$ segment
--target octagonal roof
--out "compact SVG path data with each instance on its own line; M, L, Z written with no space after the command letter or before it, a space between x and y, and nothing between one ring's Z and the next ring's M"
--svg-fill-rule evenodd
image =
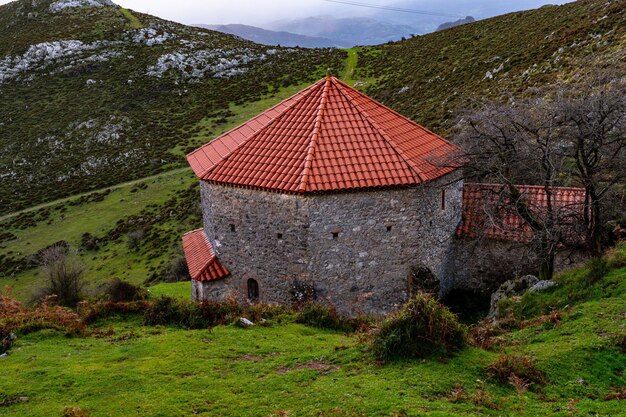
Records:
M284 192L308 193L395 186L417 185L440 177L458 168L461 149L414 122L370 98L334 77L328 76L238 127L222 135L186 156L189 163L199 179L214 183L241 186Z

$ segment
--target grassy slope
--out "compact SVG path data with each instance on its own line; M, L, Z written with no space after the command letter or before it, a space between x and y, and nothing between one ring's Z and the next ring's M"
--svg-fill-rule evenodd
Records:
M405 115L440 133L445 133L461 110L471 104L472 100L499 99L522 95L530 88L543 88L558 81L568 81L594 69L612 67L623 73L626 69L626 1L581 0L561 6L546 6L539 9L500 16L399 42L359 49L358 76L378 79L366 92ZM487 72L492 72L493 79L486 79Z
M341 68L345 51L327 49L270 48L217 32L194 28L114 7L73 8L54 14L47 12L51 0L35 2L20 0L0 7L0 63L8 56L20 57L33 45L44 42L78 40L95 48L69 57L51 59L48 66L33 65L21 79L0 83L0 212L4 214L40 203L142 177L185 165L180 152L172 154L173 149L188 149L197 123L207 117L220 117L227 113L230 103L241 104L259 99L270 90L280 86L312 82L323 75L327 67ZM241 57L235 60L246 73L224 78L213 77L213 69L197 80L185 76L193 70L216 66L219 59L232 60L238 53L258 58L246 64ZM185 53L190 61L183 69L171 69L161 77L147 75L148 69L166 54ZM208 53L218 54L206 62L193 60ZM159 36L167 36L167 40L159 41ZM108 53L116 54L100 61Z
M3 408L4 415L59 415L66 406L78 406L95 416L164 415L285 416L387 416L391 415L474 416L482 415L563 416L619 416L623 411L623 402L603 399L614 387L625 386L626 357L620 353L614 340L625 335L626 293L626 267L622 266L592 286L613 288L605 296L592 289L578 302L570 306L558 327L542 323L506 334L507 352L524 352L534 356L540 369L546 373L550 383L539 390L518 396L512 387L485 380L484 368L498 357L498 352L467 347L448 362L428 361L406 361L393 364L377 364L357 337L291 324L274 324L270 327L257 327L247 330L232 326L193 331L162 327L142 327L138 318L127 321L112 319L100 325L115 328L115 335L99 338L66 338L57 332L45 331L19 338L9 358L2 359L3 371L0 375L0 396L28 396L29 402ZM461 384L472 396L479 386L489 392L497 410L468 401L450 402L448 397L455 384ZM561 289L531 295L550 304L559 291L578 291L578 276L589 271L581 270L560 275ZM626 245L620 251L621 266L626 264Z

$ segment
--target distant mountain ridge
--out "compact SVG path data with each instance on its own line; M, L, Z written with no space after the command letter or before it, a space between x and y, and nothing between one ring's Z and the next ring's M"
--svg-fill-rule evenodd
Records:
M335 42L326 38L309 36L283 31L274 31L248 25L238 24L212 25L196 24L194 26L213 30L237 36L260 44L273 46L280 45L280 46L293 47L299 46L309 48L316 48L335 47L340 46Z
M273 22L267 25L273 30L285 31L312 37L322 37L330 39L341 47L352 47L358 45L374 45L399 40L414 33L419 33L418 28L390 23L366 17L342 18L336 18L329 16L317 16L300 19Z
M467 16L467 17L450 22L442 23L444 24L439 25L436 31L439 31L447 29L464 24L471 23L475 22L476 20L471 16Z

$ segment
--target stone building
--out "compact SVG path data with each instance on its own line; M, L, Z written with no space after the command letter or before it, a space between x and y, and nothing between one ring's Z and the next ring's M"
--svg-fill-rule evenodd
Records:
M455 233L460 222L463 182L457 161L462 151L451 143L332 77L326 77L292 97L189 154L188 161L200 180L204 227L183 236L183 244L192 278L194 299L219 299L232 296L242 300L289 303L303 292L314 292L316 299L331 303L343 312L385 313L402 304L423 279L430 278L443 288L450 284L452 247Z
M241 301L291 303L306 294L333 305L341 312L383 314L396 309L418 288L446 294L452 287L468 287L485 266L466 256L469 228L479 210L463 211L463 178L459 163L463 152L451 143L332 77L326 77L290 98L203 146L186 157L200 181L204 228L183 235L183 246L192 279L192 296L195 300L234 297ZM515 234L517 228L503 239L501 235L487 236L499 248L504 240L521 241Z

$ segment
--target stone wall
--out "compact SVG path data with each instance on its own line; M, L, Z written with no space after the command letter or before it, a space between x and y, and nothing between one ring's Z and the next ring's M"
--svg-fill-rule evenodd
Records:
M457 176L450 175L432 183L408 189L319 195L309 200L310 232L308 237L309 255L308 270L318 289L318 295L345 312L363 311L367 313L384 314L401 306L409 296L407 281L411 267L423 265L432 271L441 281L442 288L449 285L449 257L454 233L460 221L462 184ZM445 189L445 208L442 208L442 193Z
M202 283L202 297L216 299L234 295L241 300L247 300L247 279L258 281L261 302L289 303L294 280L313 284L319 299L329 302L345 313L363 312L383 315L401 305L408 298L407 279L411 267L425 265L441 280L442 292L452 285L451 257L454 233L460 221L462 182L459 173L453 173L434 182L418 187L384 190L298 196L201 183L205 230L223 263L233 274L220 282ZM445 197L445 208L441 207Z
M486 294L492 293L505 281L528 274L537 275L540 263L538 257L525 244L492 240L476 240L464 238L457 238L454 245L454 288ZM555 271L573 268L585 262L588 258L582 251L563 250L558 252L555 261Z

